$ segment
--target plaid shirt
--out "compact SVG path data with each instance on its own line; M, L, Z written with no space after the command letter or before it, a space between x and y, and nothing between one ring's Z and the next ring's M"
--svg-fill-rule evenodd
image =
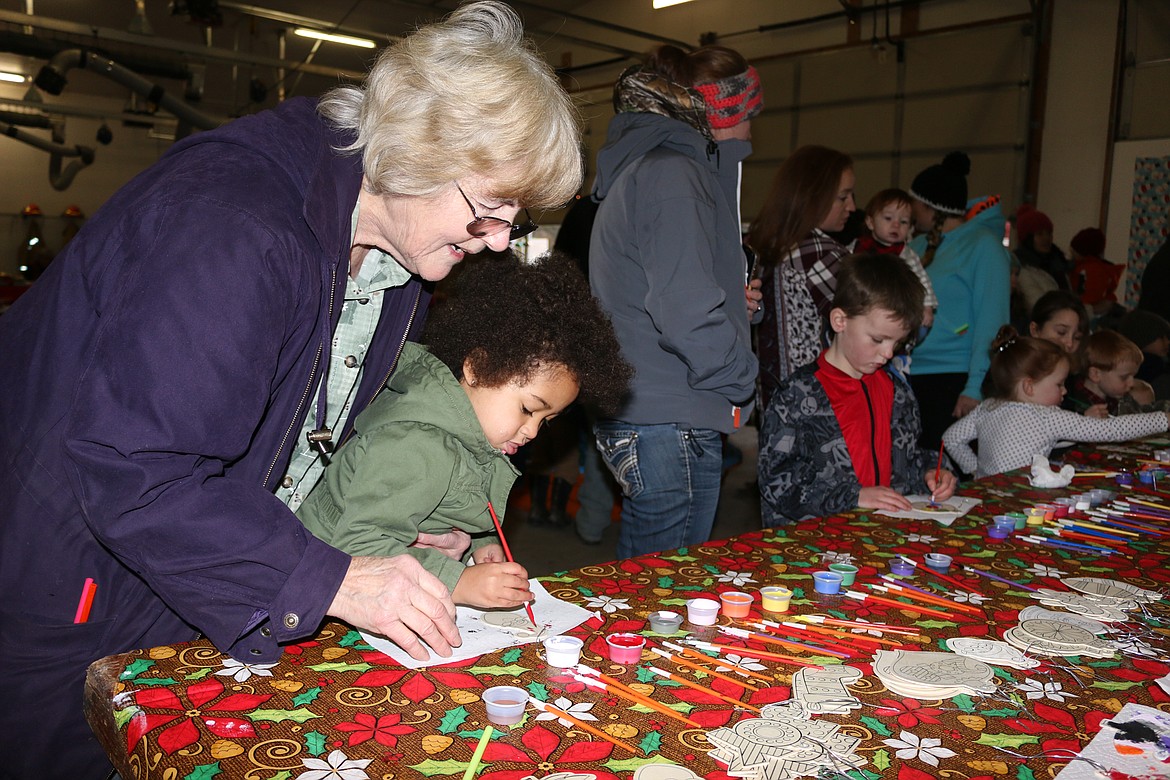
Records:
M825 316L830 309L836 286L836 277L841 261L848 253L845 247L816 227L789 255L785 261L805 275L809 292L820 314Z

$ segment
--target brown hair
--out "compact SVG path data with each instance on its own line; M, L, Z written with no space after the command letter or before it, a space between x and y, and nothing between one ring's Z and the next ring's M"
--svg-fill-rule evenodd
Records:
M751 225L748 242L767 266L773 266L822 222L831 209L844 172L853 168L852 158L846 154L823 146L807 145L797 149L782 163L774 177L770 190L758 215Z
M865 208L866 217L874 218L888 205L913 207L913 197L907 192L899 188L888 188L880 191L871 197Z
M1088 337L1085 349L1087 367L1094 368L1104 371L1109 371L1113 369L1122 361L1127 359L1134 363L1135 367L1141 365L1144 357L1141 349L1131 340L1112 330L1099 330Z
M921 258L921 262L924 268L928 267L933 261L935 255L942 241L942 228L947 218L951 215L937 209L933 209L933 215L932 225L927 237L927 246Z
M667 44L658 47L652 51L646 61L645 65L666 77L671 81L685 87L692 87L696 84L706 83L741 74L748 69L749 64L743 56L733 49L716 45L705 46L690 52L686 52L675 46Z
M863 316L875 309L881 309L889 312L912 332L917 330L922 318L925 291L921 282L901 258L891 254L855 253L843 259L836 278L837 286L831 307L843 310L848 317Z
M990 366L983 383L982 390L984 397L1010 400L1019 381L1025 378L1038 381L1053 373L1061 361L1068 361L1068 356L1058 345L1043 339L1019 335L1012 325L1002 326L990 346Z

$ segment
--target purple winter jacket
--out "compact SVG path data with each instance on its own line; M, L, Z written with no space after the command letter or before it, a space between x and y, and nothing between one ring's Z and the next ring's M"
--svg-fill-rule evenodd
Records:
M316 406L315 389L341 307L350 250L351 217L361 182L360 156L341 156L333 148L347 142L317 115L313 100L296 99L181 142L112 197L0 322L0 778L103 778L109 766L82 717L83 678L89 662L112 653L207 636L222 650L245 662L273 662L283 645L314 634L344 577L350 557L312 537L274 494L305 418ZM404 340L417 338L430 295L418 279L388 294L350 420L364 408L388 376ZM72 624L85 578L98 584L88 623Z

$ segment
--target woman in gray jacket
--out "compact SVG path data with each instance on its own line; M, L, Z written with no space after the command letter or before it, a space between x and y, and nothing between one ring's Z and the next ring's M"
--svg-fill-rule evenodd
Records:
M601 420L596 429L598 447L624 493L618 552L622 558L708 541L717 508L722 462L722 437L748 420L757 371L744 305L747 269L741 241L738 193L741 161L750 153L750 122L763 106L758 76L738 52L712 45L689 53L663 45L642 65L625 70L615 88L616 115L609 127L607 143L599 152L594 197L600 202L590 245L590 281L594 293L611 316L625 359L636 367L629 400L614 419Z

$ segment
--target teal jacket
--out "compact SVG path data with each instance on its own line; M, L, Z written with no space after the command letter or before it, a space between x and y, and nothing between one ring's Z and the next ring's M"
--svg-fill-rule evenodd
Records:
M927 337L912 353L911 375L959 373L968 375L962 394L978 400L982 398L980 387L989 366L989 347L998 329L1009 321L1011 255L1003 245L1005 219L998 204L980 212L966 222L945 234L932 262L926 269L939 301L935 321ZM909 244L921 256L925 253L926 237L923 233Z
M507 458L488 443L469 400L449 369L420 345L408 342L385 389L355 421L353 437L338 450L319 483L296 513L300 520L318 538L352 555L375 556L410 554L452 591L466 565L435 550L411 547L419 532L442 533L456 527L473 535L471 551L498 541L488 509L489 498L501 519L512 486L519 473Z

